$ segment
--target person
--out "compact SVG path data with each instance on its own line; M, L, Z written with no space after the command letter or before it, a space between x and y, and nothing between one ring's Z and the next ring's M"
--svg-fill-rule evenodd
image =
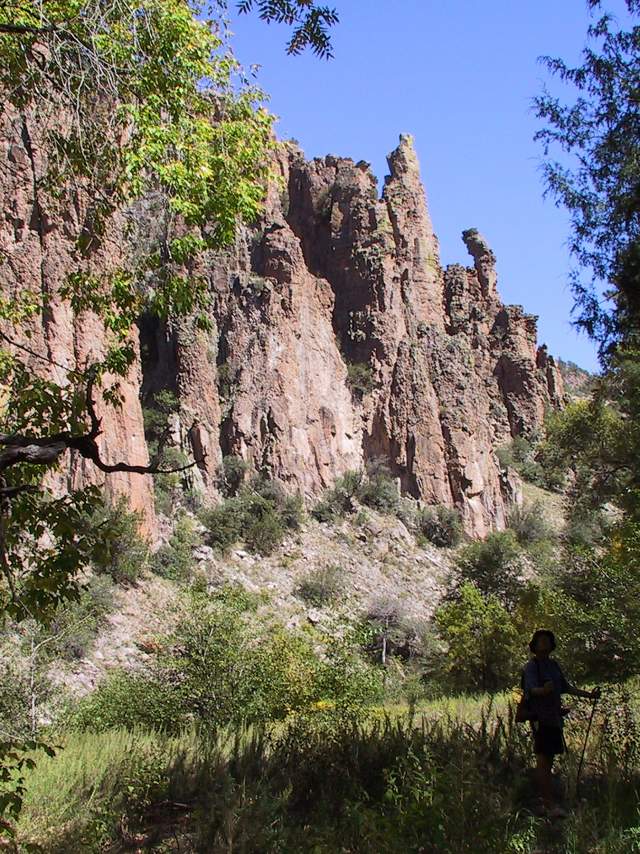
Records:
M540 629L534 633L529 645L532 657L525 667L523 675L524 695L531 715L536 766L536 777L543 810L553 817L563 817L565 813L559 805L554 805L552 787L552 769L555 756L564 753L566 749L563 732L564 711L561 700L562 693L582 698L597 699L600 695L600 688L590 692L576 688L567 681L558 662L549 656L556 649L556 641L552 630Z

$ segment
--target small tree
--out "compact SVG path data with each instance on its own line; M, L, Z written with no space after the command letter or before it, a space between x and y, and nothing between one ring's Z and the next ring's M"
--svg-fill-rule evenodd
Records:
M435 615L435 623L438 631L447 648L444 666L453 685L467 691L493 692L509 684L514 674L514 663L517 659L519 635L507 610L495 595L486 595L472 582L464 582L455 599L440 606Z
M508 609L512 609L516 603L522 587L522 553L514 533L508 530L503 532L491 532L485 540L471 543L462 550L456 560L459 587L469 583L475 585L482 594L493 596Z
M220 469L219 475L220 488L224 496L232 496L236 495L241 486L249 467L246 461L240 457L232 455L228 455L223 457L222 463Z
M381 664L386 667L389 652L392 647L405 612L401 602L395 596L382 596L372 601L367 611L367 619L374 631L374 642L380 648Z
M105 503L91 514L85 523L90 529L95 542L92 552L92 563L96 572L108 575L117 583L133 583L147 566L149 555L148 545L140 535L139 531L141 522L140 515L130 511L126 498L122 497L113 505Z

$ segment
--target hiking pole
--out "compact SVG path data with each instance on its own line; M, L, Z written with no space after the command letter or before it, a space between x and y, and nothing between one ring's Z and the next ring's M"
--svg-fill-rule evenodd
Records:
M576 801L579 797L579 790L581 773L582 771L587 744L599 696L594 697L594 698L583 747L581 756L577 771L576 782Z

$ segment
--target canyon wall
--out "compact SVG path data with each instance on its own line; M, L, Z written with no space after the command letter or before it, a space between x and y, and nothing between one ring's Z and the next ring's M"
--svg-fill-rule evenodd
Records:
M159 390L173 390L179 402L173 441L202 461L189 475L192 485L216 501L221 459L229 454L243 458L250 469L280 480L288 489L313 497L346 471L380 457L386 462L402 492L426 502L459 507L469 532L480 537L493 527L502 527L517 484L499 468L494 449L517 435L531 435L540 429L546 409L563 404L562 381L551 356L536 341L536 319L516 306L504 306L498 297L494 254L476 229L462 233L474 266L442 268L411 138L405 136L389 158L389 172L381 198L368 164L335 157L307 161L296 145L282 145L277 158L278 181L273 181L261 223L239 229L235 244L226 251L203 257L195 274L207 277L211 294L211 331L203 332L189 319L166 323L143 317L140 323L141 356L123 388L125 405L118 412L103 407L103 448L107 459L147 460L140 397L148 403ZM34 324L31 346L56 377L104 345L96 318L71 316L67 303L54 298L64 278L77 262L74 237L82 223L81 205L64 219L51 216L38 192L39 152L15 121L5 129L2 156L9 167L2 179L2 220L0 224L0 275L3 289L45 289L53 296L51 312ZM111 490L128 494L154 528L151 478L131 474L108 480ZM116 216L91 265L113 265L129 250ZM152 240L157 223L152 199L136 206L134 241ZM61 476L72 486L96 475L70 458Z
M214 334L199 333L189 322L143 330L148 394L164 387L175 389L181 404L181 433L186 450L208 453L199 471L198 486L214 497L219 466L224 455L241 456L253 471L262 471L310 497L329 485L345 471L382 457L404 493L426 502L459 507L469 532L479 536L504 525L506 508L517 486L498 466L494 449L517 435L532 435L541 428L546 408L562 405L562 381L552 358L536 341L536 319L517 306L503 306L497 292L495 257L480 234L472 228L462 235L474 267L452 266L443 271L412 141L404 135L388 160L390 169L381 198L368 164L335 157L307 161L295 145L284 146L277 161L281 180L271 188L262 223L241 230L232 250L208 259L200 273L208 277L213 297Z

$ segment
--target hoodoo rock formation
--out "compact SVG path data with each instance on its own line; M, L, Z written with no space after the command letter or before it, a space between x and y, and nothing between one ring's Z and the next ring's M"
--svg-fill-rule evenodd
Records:
M538 431L546 409L563 403L562 381L551 356L536 343L536 319L518 307L502 305L496 289L495 258L483 237L473 228L462 235L475 266L442 268L411 138L404 135L389 159L389 172L381 198L368 164L335 157L306 161L297 146L283 145L276 161L282 178L272 186L261 223L240 230L233 248L205 259L199 272L210 282L212 332L201 332L188 319L166 325L143 317L140 323L142 357L129 382L146 400L165 387L176 392L180 408L175 434L185 451L205 459L192 474L196 486L214 501L222 456L235 455L294 490L312 497L346 471L382 457L405 493L430 504L441 503L461 509L468 532L481 536L504 523L512 485L500 470L494 449L517 435ZM4 288L47 286L55 292L68 265L65 224L46 220L34 194L34 157L16 140L5 153L16 163L16 180L5 185L0 240L6 257L16 258L1 270ZM111 457L145 456L140 401L128 393L123 412L105 413L105 441ZM66 365L86 352L86 326L75 317L43 318L40 346ZM154 230L153 204L139 205L136 238L142 240ZM149 487L120 484L119 488L133 489L138 506L152 505ZM79 476L71 463L69 477Z

